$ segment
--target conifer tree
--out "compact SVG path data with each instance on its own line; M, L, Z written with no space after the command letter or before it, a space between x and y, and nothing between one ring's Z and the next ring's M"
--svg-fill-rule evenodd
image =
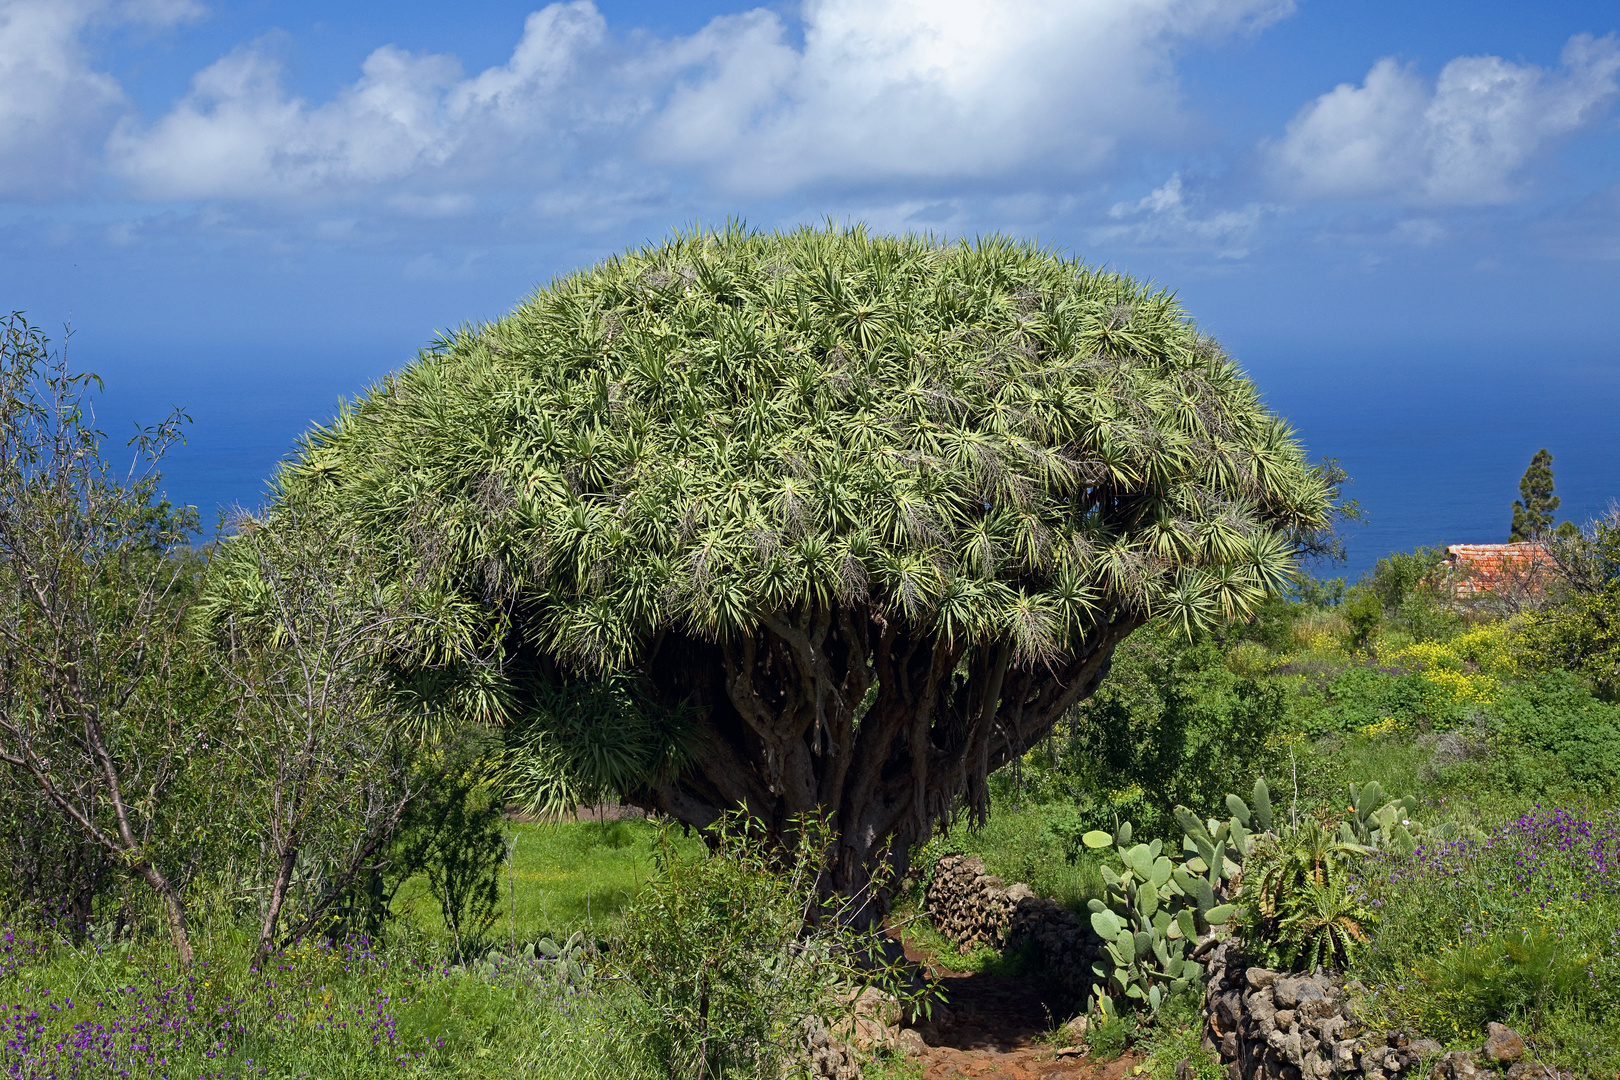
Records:
M1515 543L1538 541L1551 531L1554 513L1562 500L1554 494L1554 479L1551 466L1554 457L1543 447L1533 457L1519 485L1523 501L1514 501L1510 542Z

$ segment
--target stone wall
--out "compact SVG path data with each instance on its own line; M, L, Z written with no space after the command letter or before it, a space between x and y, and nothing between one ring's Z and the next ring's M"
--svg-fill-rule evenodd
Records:
M1527 1048L1517 1032L1492 1022L1480 1049L1445 1052L1439 1041L1409 1032L1366 1031L1353 1012L1354 997L1363 988L1356 981L1329 974L1291 975L1249 965L1234 942L1223 942L1211 952L1206 989L1206 1045L1218 1053L1232 1080L1327 1080L1332 1077L1360 1076L1368 1080L1431 1076L1438 1080L1486 1080L1505 1067L1507 1080L1570 1080L1568 1075L1526 1059Z
M1355 1076L1370 1080L1393 1080L1431 1075L1438 1080L1487 1080L1493 1069L1506 1068L1506 1080L1570 1080L1567 1075L1527 1060L1524 1042L1512 1030L1493 1023L1481 1049L1444 1053L1438 1041L1406 1032L1370 1032L1358 1020L1352 1007L1361 985L1334 974L1293 975L1251 965L1235 941L1222 941L1206 957L1205 1045L1220 1056L1231 1080L1322 1080ZM1066 992L1077 1011L1088 1005L1095 977L1090 966L1103 952L1102 942L1082 917L1020 883L1007 887L976 858L954 855L941 857L925 892L926 909L938 930L965 954L980 944L1009 951L1033 944L1045 974Z
M925 907L935 927L965 955L981 944L1007 952L1033 945L1046 976L1062 990L1076 1008L1083 1008L1090 999L1092 984L1097 981L1091 966L1102 953L1102 941L1081 916L1068 910L1056 901L1038 896L1023 882L1004 887L1001 878L987 874L980 858L948 854L939 861L925 891Z
M987 874L981 858L947 855L940 859L925 891L926 910L936 929L966 955L980 944L1001 950L1005 944L1005 935L1012 906L1001 878Z
M1397 1077L1438 1056L1442 1048L1436 1041L1397 1034L1365 1034L1352 1009L1351 999L1359 985L1332 974L1288 975L1249 964L1233 944L1227 941L1215 947L1208 960L1206 991L1207 1040L1228 1067L1232 1080L1322 1080L1337 1075L1363 1075L1369 1080Z

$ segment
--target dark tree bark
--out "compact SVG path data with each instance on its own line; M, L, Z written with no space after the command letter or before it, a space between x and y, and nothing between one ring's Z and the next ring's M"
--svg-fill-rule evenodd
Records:
M908 870L910 852L964 808L983 820L989 774L1045 737L1064 712L1097 690L1116 647L1143 619L1129 614L1097 625L1075 656L1050 668L1014 666L1008 642L971 647L923 632L863 605L771 613L754 634L717 644L674 633L667 635L645 669L662 698L695 702L703 714L693 759L681 774L631 796L633 802L703 828L738 806L779 834L799 815L823 813L839 837L821 888L855 899L858 921L870 925L887 914L893 888Z

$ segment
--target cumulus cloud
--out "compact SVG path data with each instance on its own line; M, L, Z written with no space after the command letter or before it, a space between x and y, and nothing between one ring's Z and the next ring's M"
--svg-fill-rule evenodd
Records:
M450 56L415 56L387 46L367 57L359 80L316 105L287 95L271 48L245 46L197 75L188 95L154 125L124 124L108 144L113 167L151 198L280 197L347 191L409 179L419 199L439 194L433 184L526 183L548 205L576 197L553 181L572 171L575 189L599 188L606 177L659 169L695 171L724 191L778 194L827 182L866 184L939 178L1032 186L1031 177L1066 177L1097 170L1127 141L1170 141L1185 129L1171 55L1188 38L1257 29L1291 12L1294 0L1020 0L990 6L965 0L814 0L804 5L802 45L776 13L762 9L718 18L687 38L614 40L590 0L577 0L536 11L508 63L467 78Z
M171 112L147 129L126 121L108 143L112 166L151 196L172 198L285 196L372 185L438 169L459 154L501 138L517 144L543 136L581 61L605 38L605 24L592 5L582 1L549 7L529 17L522 38L508 63L467 79L455 58L442 55L417 56L388 45L374 51L362 62L361 77L326 103L315 106L286 94L271 41L244 46L194 76L190 92ZM434 205L433 196L418 196L418 206Z
M202 9L192 0L140 0L119 4L94 0L0 0L0 195L24 198L59 194L77 186L108 127L125 104L123 92L113 77L93 70L79 40L91 22L168 25L197 17Z
M1180 250L1213 251L1218 258L1241 259L1248 257L1250 240L1259 224L1265 208L1253 202L1237 210L1219 210L1200 217L1194 204L1199 201L1185 190L1181 175L1177 172L1165 183L1135 203L1121 202L1110 208L1109 217L1116 223L1087 230L1090 242Z
M787 47L779 21L762 12L714 26L683 44L688 73L645 133L650 154L703 167L730 187L774 193L817 181L999 177L1034 169L1070 175L1092 171L1108 162L1120 143L1174 139L1185 132L1171 54L1182 39L1263 26L1292 11L1292 4L1263 0L1015 0L993 5L947 0L818 0L804 8L803 48Z
M1284 186L1299 196L1330 200L1385 200L1404 204L1483 205L1509 202L1524 194L1523 171L1549 144L1602 118L1616 97L1620 63L1620 40L1613 32L1600 40L1584 34L1570 38L1556 73L1490 56L1456 58L1446 65L1432 86L1413 70L1388 58L1377 61L1360 87L1344 83L1310 103L1289 124L1283 139L1265 149L1270 167Z

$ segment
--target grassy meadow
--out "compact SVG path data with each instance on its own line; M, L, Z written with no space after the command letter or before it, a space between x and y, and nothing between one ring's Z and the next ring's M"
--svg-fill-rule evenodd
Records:
M1375 1027L1423 1031L1454 1047L1477 1045L1487 1020L1514 1024L1541 1058L1590 1078L1620 1073L1620 862L1620 707L1600 700L1579 680L1524 653L1515 624L1410 611L1360 642L1340 610L1298 606L1270 611L1239 632L1186 644L1150 628L1122 648L1105 688L1041 745L995 777L987 822L974 828L966 816L915 854L919 877L897 900L896 916L920 945L949 950L920 909L921 879L944 852L975 853L1007 881L1021 880L1079 910L1102 892L1102 855L1076 842L1082 831L1132 819L1142 836L1173 836L1167 811L1178 801L1204 814L1223 813L1221 798L1266 776L1281 821L1343 819L1349 784L1378 779L1391 794L1413 797L1424 832L1412 853L1368 856L1355 880L1369 935L1349 969L1363 983L1362 1012ZM17 922L0 939L4 1075L11 1077L628 1077L658 1074L647 1002L604 964L641 889L659 869L660 827L650 820L508 823L495 917L483 932L483 957L452 964L443 918L424 878L403 884L381 937L307 942L277 955L265 972L250 972L251 925L201 907L199 965L182 975L155 927L116 939L97 931L78 944L44 926ZM1153 1024L1097 1025L1098 1050L1138 1043L1154 1076L1195 1049L1192 1010L1177 1004ZM565 942L575 934L604 949L573 975L524 949L540 941ZM1038 962L985 950L951 961L955 968L1038 975ZM664 856L702 862L700 840L671 828Z

